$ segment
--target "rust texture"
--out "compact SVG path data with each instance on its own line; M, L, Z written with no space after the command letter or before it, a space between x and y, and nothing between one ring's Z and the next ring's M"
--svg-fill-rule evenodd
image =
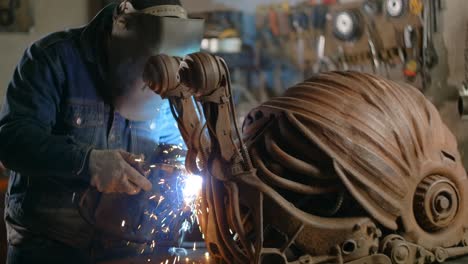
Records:
M363 73L345 72L323 74L290 88L283 96L272 99L255 109L247 116L242 136L236 123L236 115L232 100L228 67L222 59L205 53L194 53L184 59L165 56L152 57L145 78L149 86L170 101L182 135L189 149L186 164L188 171L205 176L199 219L210 252L221 263L350 263L354 264L421 263L433 263L468 254L466 204L467 175L461 163L456 140L443 123L435 107L415 88ZM173 73L155 77L148 71Z

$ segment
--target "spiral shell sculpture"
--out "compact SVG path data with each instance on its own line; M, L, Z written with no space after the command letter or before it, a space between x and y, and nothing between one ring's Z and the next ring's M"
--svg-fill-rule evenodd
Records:
M316 204L328 205L331 196L334 206L330 216L344 214L351 204L358 203L365 212L355 208L354 212L369 216L389 232L398 232L407 240L425 248L446 247L454 246L463 241L467 225L466 208L467 177L461 162L455 138L442 121L435 107L415 88L366 74L351 72L323 74L291 88L282 96L268 101L250 113L244 126L244 135L247 140L253 161L258 170L258 176L281 193L285 193L297 207L302 201L296 197L313 196ZM353 201L341 201L345 196Z

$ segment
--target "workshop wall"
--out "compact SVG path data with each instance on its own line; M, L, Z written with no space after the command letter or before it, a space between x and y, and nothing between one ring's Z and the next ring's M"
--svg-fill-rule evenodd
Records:
M3 97L7 86L13 73L15 66L30 43L40 38L44 35L52 32L84 24L89 20L88 3L82 0L78 1L74 0L32 0L34 11L34 27L30 33L0 33L0 106L3 102Z
M454 85L459 85L464 79L465 60L464 56L465 42L467 30L468 16L468 5L466 5L466 0L445 0L447 9L444 15L443 20L444 36L449 54L448 58L450 71L449 84ZM271 0L239 0L235 1L229 0L199 0L195 1L191 0L182 0L185 6L192 11L197 12L216 10L222 10L228 8L234 8L249 12L255 12L256 5L274 2ZM291 3L302 2L298 0L292 0L288 1ZM354 0L346 0L346 2L350 2ZM275 2L282 2L280 0Z

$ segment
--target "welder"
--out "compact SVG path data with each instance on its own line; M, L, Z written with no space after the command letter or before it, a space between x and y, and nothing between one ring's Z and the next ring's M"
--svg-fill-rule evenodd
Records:
M160 144L178 144L182 141L167 102L146 88L142 79L142 73L147 59L155 53L195 52L201 39L196 38L186 11L178 0L133 0L107 6L87 26L51 34L32 44L26 51L16 69L9 85L0 118L0 160L11 171L6 199L5 217L8 233L8 263L94 263L97 254L94 246L101 238L101 234L80 213L79 206L80 196L89 188L94 188L105 194L117 194L134 195L152 189L152 184L131 163L142 155L148 155Z

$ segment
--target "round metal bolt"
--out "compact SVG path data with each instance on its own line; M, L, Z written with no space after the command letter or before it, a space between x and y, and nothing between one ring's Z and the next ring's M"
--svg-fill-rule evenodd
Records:
M395 260L399 263L404 263L409 256L409 251L406 247L402 246L401 246L395 249Z
M436 204L435 202L436 208L436 209L438 212L442 212L445 211L450 208L450 204L451 204L449 199L445 196L441 195L436 198Z

